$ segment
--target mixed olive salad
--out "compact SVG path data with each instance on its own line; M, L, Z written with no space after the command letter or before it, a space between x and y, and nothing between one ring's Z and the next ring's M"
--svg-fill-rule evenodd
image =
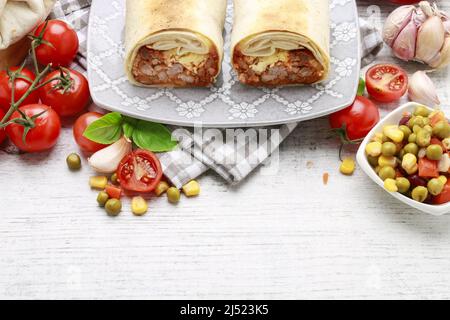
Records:
M398 125L388 125L383 128L383 132L377 133L367 145L365 150L368 161L383 181L386 189L391 192L399 192L419 202L430 204L443 204L450 201L450 155L450 124L442 111L432 111L424 106L418 106L412 114L404 114Z

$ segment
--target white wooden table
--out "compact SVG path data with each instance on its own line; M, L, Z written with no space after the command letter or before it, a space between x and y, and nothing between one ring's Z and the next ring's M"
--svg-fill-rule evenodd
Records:
M338 144L329 137L327 118L304 122L281 148L279 172L265 176L258 170L238 187L230 187L214 174L208 174L201 178L202 194L198 199L185 199L177 206L169 205L164 198L151 200L149 214L142 218L134 217L129 211L129 202L124 203L126 209L117 219L109 218L95 203L96 193L87 188L87 180L92 173L86 164L80 173L70 173L65 166L66 154L77 150L68 123L56 148L49 153L17 156L0 153L0 298L146 298L163 299L186 298L253 298L257 299L312 298L450 298L450 220L448 216L432 217L409 208L389 196L358 170L352 178L338 174ZM449 71L433 74L445 105L450 103ZM367 17L367 3L376 1L359 1L361 15ZM386 49L378 60L394 61ZM325 186L322 181L323 172L330 172L329 184ZM409 64L407 69L413 72L419 65ZM393 8L384 7L383 15Z

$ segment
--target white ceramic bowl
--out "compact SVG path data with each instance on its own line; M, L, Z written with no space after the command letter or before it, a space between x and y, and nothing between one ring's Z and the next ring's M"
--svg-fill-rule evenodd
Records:
M386 125L395 125L399 123L405 112L412 113L419 104L412 102L410 102L396 109L390 113L374 127L361 144L357 154L357 161L359 165L363 170L371 179L392 196L410 206L424 212L438 216L450 213L450 202L442 205L431 205L417 202L397 192L393 193L385 190L383 181L379 177L369 163L366 156L365 151L366 145L371 142L371 138L378 132L382 132L382 128Z

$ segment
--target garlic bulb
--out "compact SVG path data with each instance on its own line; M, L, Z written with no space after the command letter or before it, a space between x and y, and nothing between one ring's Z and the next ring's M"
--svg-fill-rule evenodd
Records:
M435 107L440 105L440 102L435 85L432 81L424 71L418 71L412 75L409 80L409 87L408 96L411 101L417 102L425 105L431 107Z
M408 5L402 6L393 11L386 21L383 31L383 39L393 50L394 55L403 60L408 61L415 60L429 65L434 68L440 68L450 64L450 16L439 10L435 4L433 6L427 1L421 1L418 6Z
M114 173L117 169L122 159L128 154L132 151L132 144L127 138L123 137L113 144L97 152L88 160L89 164L96 172L105 174Z

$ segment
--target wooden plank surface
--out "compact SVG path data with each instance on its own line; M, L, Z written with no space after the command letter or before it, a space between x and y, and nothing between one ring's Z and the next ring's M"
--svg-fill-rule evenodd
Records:
M164 199L151 200L149 214L141 218L134 217L128 209L116 219L108 218L95 204L96 194L87 188L87 180L92 173L86 165L80 173L68 173L65 163L66 154L77 150L71 134L70 125L66 126L57 147L49 153L17 156L0 153L0 298L129 298L134 299L215 298L276 299L293 298L450 298L450 221L448 216L434 217L415 211L390 197L358 170L353 177L343 177L338 173L337 142L329 137L327 118L304 122L281 147L279 171L271 174L259 169L238 187L226 186L220 178L210 173L201 178L202 194L198 199L184 200L175 208ZM359 1L360 14L379 23L394 6L384 6L378 16L378 7L368 5L376 1ZM433 73L444 104L449 106L449 70ZM385 48L378 61L396 61ZM330 181L326 187L322 182L323 172L330 172ZM409 63L406 68L411 71L423 66ZM450 12L450 4L437 1ZM391 107L385 106L384 113Z

